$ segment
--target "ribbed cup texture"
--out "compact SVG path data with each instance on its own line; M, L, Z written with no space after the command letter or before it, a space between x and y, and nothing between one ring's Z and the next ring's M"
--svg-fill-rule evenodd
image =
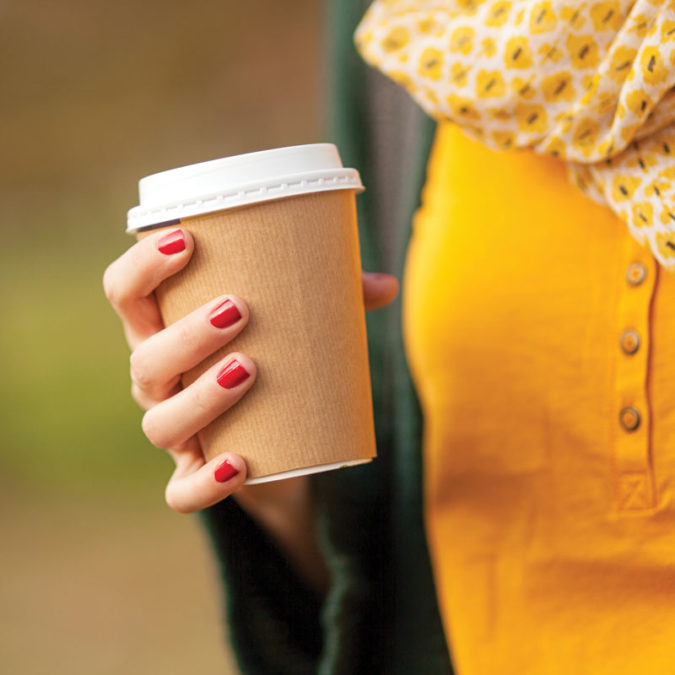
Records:
M184 376L184 385L189 385L208 367L232 351L240 351L254 359L258 369L257 381L243 399L199 434L207 459L225 451L240 453L247 461L250 478L316 465L371 458L375 455L375 446L355 207L353 190L341 190L280 199L183 220L180 225L191 232L196 242L193 258L182 272L162 283L156 293L167 325L224 292L240 296L250 306L250 323L235 340Z

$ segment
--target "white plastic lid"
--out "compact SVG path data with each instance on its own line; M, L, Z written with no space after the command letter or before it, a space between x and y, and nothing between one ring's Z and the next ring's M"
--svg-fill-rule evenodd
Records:
M355 169L343 168L336 145L323 143L287 147L233 156L164 171L142 178L139 182L139 205L128 211L127 233L183 218L258 202L314 192L343 189L364 190L359 174Z

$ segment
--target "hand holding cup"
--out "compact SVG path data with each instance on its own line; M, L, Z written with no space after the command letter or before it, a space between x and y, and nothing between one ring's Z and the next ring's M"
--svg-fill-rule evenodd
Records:
M166 449L177 465L166 489L166 502L177 512L191 512L207 507L225 498L241 486L247 475L246 463L238 454L226 452L206 461L196 434L214 419L236 404L255 383L257 371L252 359L242 352L229 352L186 388L180 387L181 375L224 347L244 329L249 319L249 310L243 299L228 294L217 297L165 328L154 292L158 285L184 268L190 260L196 245L188 229L182 228L166 232L154 232L134 245L108 267L104 276L104 286L107 297L119 315L132 353L130 359L133 397L146 412L142 427L153 444ZM364 274L362 279L365 309L374 309L390 302L396 295L398 287L395 277ZM284 482L250 487L241 493L242 501L254 512L257 504L280 493L298 489L299 483Z

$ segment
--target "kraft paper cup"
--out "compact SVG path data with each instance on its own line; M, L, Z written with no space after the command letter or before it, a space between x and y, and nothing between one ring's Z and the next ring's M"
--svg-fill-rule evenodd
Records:
M343 168L335 145L315 144L252 153L201 163L148 176L139 182L140 204L128 212L128 231L141 238L160 229L185 228L195 239L195 253L186 268L160 285L156 293L166 326L225 292L244 298L250 310L250 322L236 339L182 377L186 387L210 366L233 351L242 351L255 361L258 371L256 382L246 396L198 434L207 460L225 451L241 454L248 464L248 483L257 483L368 462L376 454L354 193L363 189L357 171Z

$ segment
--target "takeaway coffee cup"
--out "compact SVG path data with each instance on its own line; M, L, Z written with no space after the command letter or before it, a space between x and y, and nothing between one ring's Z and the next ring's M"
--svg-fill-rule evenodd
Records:
M250 323L234 341L182 377L186 387L204 371L232 351L242 351L255 361L258 371L256 383L241 400L199 433L200 441L207 460L227 450L245 457L250 484L365 463L376 455L354 195L363 189L357 170L343 168L337 149L329 144L312 144L250 153L173 169L143 178L139 183L140 203L129 211L127 231L141 238L160 229L185 228L195 239L194 257L182 271L163 282L155 292L166 326L221 294L230 292L243 298L250 308Z

